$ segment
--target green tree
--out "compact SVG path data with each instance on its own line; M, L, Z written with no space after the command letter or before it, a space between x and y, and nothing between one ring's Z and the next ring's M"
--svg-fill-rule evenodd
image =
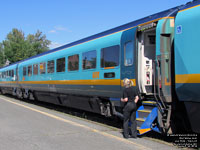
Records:
M39 54L48 50L49 50L48 45L50 45L51 42L50 41L46 39L46 35L42 35L42 32L38 30L33 36L33 34L29 34L27 37L27 42L29 47L28 50L28 55L29 57L31 56L35 56L33 55Z
M3 41L3 49L5 56L6 59L10 61L10 63L13 63L30 57L46 51L49 50L48 46L51 42L45 38L47 37L41 33L39 30L35 33L37 34L29 34L26 38L22 30L14 29L7 35L6 40Z
M11 63L14 63L15 62L23 59L26 58L25 47L25 40L24 33L21 31L17 29L14 29L7 35L6 40L3 41L4 48L4 52L7 60L8 59Z
M5 62L5 58L3 49L3 45L4 44L0 43L0 68L4 66Z

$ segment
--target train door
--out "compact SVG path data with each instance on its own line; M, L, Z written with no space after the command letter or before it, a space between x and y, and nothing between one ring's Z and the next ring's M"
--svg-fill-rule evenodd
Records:
M157 46L156 59L156 77L157 81L156 86L157 84L156 92L157 90L160 99L165 102L171 102L172 100L172 83L171 85L172 81L171 75L173 70L172 66L171 56L173 56L173 48L174 28L174 19L172 18L166 18L168 19L163 19L158 22L157 31L157 37L156 42L160 44Z
M15 81L19 82L17 81L19 81L19 77L18 68L19 64L17 64L16 69L16 77Z
M135 44L136 28L134 28L123 32L121 40L121 80L125 79L123 78L128 78L132 80L134 85L135 86L136 86L136 82L135 63L136 62L135 58Z
M146 25L138 27L137 38L137 53L138 61L137 59L138 69L138 85L140 93L142 93L145 95L153 95L154 85L154 80L153 63L155 59L156 45L155 40L156 42L156 23L151 23Z

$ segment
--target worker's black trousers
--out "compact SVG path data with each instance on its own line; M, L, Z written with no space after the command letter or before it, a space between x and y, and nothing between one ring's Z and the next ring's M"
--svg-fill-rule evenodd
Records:
M123 125L124 137L129 137L129 120L131 123L131 136L133 137L137 137L137 131L136 116L136 106L135 102L128 102L124 108L123 111L124 118Z

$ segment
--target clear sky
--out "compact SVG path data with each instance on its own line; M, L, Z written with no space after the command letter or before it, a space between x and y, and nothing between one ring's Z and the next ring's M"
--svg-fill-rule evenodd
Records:
M185 4L191 0L0 0L0 14L1 18L0 27L0 43L5 39L7 34L14 28L24 31L25 35L30 34L34 34L38 29L43 32L52 43L51 48L52 48L72 42L91 35L110 29L124 24L147 16L179 5Z

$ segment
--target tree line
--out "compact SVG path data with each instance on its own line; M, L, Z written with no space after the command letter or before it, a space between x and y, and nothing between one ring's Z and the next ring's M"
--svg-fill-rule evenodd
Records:
M46 39L46 35L42 34L42 32L38 30L35 34L29 34L25 37L24 31L14 28L11 32L7 34L6 39L1 42L0 45L0 67L2 67L6 65L11 64L30 57L41 53L46 51L49 50L49 47L48 47L50 44L52 42Z

